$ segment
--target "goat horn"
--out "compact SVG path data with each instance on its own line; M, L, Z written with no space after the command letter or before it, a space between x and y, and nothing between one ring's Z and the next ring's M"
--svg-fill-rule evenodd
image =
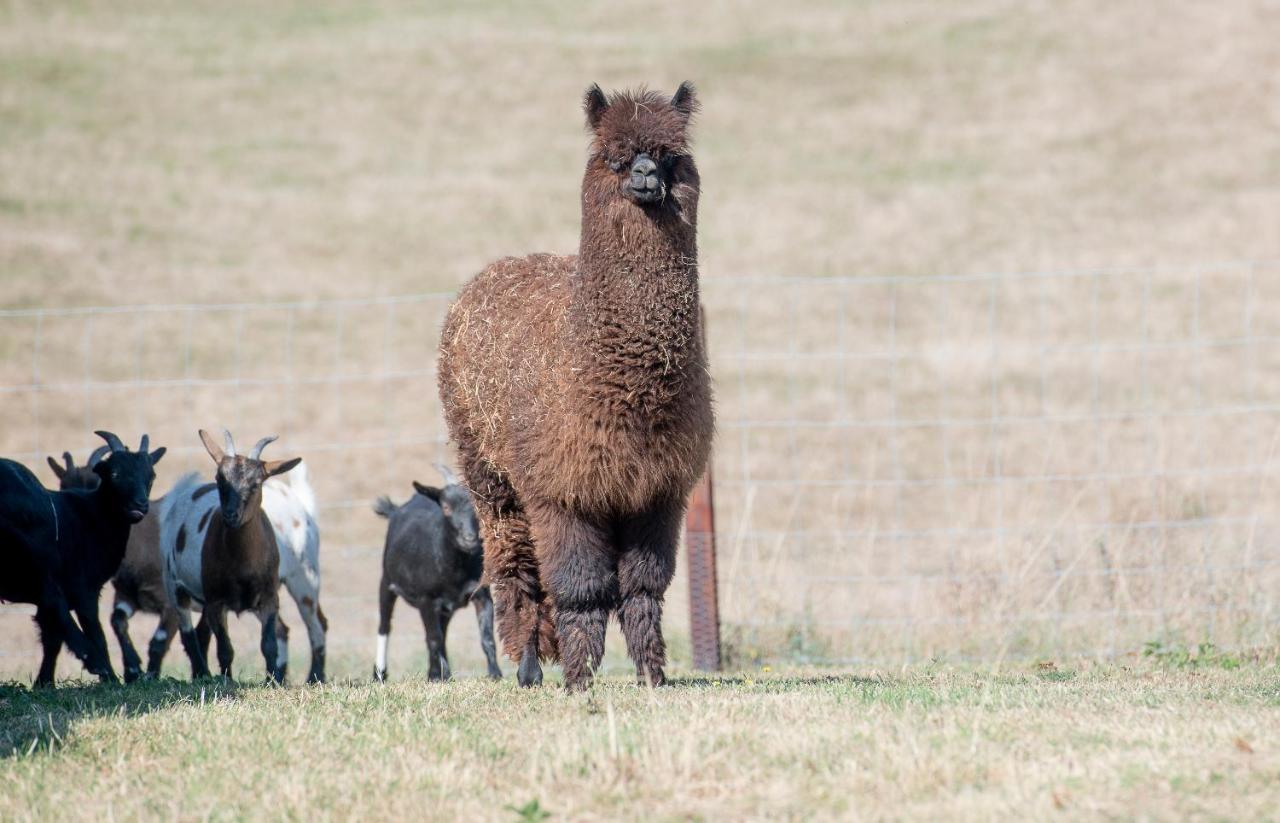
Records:
M65 464L67 470L71 470L75 468L74 463L72 456L70 452L64 451L63 456Z
M248 456L252 460L259 460L262 450L269 444L278 439L278 436L274 435L265 437L258 441L252 449Z
M436 463L434 464L445 480L446 485L456 485L456 478L451 469L443 463Z
M108 431L104 431L98 430L95 434L105 440L112 452L127 452L128 450L118 436Z
M148 453L149 441L149 434L144 433L141 437L140 445L138 451L143 454Z
M234 442L231 433L225 428L223 429L224 439L224 448L225 456L236 456L236 452Z
M110 450L105 446L99 446L89 456L87 464L89 468L96 466L106 455Z

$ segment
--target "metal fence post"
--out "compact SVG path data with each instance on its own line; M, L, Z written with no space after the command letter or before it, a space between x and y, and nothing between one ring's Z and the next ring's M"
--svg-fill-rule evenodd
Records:
M685 540L688 559L688 578L690 602L690 628L693 664L694 668L706 671L719 671L721 666L720 633L719 628L712 473L709 466L707 471L696 486L690 498L685 525Z

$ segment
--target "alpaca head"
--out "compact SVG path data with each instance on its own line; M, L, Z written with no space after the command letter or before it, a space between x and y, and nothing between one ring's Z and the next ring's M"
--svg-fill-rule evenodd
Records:
M615 92L607 97L597 85L592 85L585 94L584 106L588 126L594 136L584 183L584 193L598 205L626 202L654 215L677 213L690 218L696 207L698 176L689 148L688 129L691 118L698 106L692 84L682 83L672 97L648 90Z

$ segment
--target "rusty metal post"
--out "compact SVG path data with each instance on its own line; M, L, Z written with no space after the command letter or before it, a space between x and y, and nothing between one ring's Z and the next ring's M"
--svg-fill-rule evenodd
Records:
M693 663L694 668L707 671L719 671L721 666L720 631L719 625L712 473L709 465L707 471L697 485L690 498L685 525L685 541L688 558L688 579L690 602L690 628Z

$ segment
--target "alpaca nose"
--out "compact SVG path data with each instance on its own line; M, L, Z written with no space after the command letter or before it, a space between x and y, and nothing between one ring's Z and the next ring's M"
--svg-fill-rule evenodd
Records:
M634 158L631 168L631 187L639 191L658 189L660 184L656 174L658 166L647 153L641 153Z

